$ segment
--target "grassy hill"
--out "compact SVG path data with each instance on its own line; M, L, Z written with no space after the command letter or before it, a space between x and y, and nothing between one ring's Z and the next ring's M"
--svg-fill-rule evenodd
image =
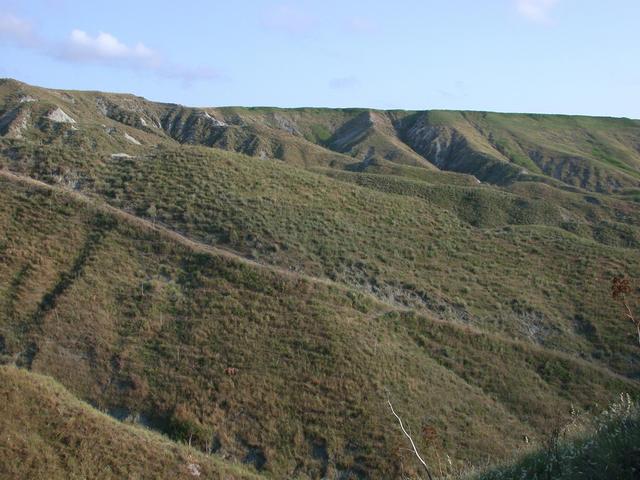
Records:
M640 188L640 149L637 143L640 125L638 120L552 115L527 115L478 112L434 111L419 112L358 109L196 108L156 103L130 95L48 90L5 79L0 84L0 134L14 138L37 139L48 143L55 141L93 150L126 146L135 152L135 146L170 142L212 146L263 158L278 158L288 163L307 167L318 166L345 167L359 165L364 168L374 160L471 174L483 181L504 184L528 177L543 181L553 180L594 191L608 192ZM78 124L53 121L48 116L58 109Z
M3 441L0 447L0 475L5 479L45 478L50 479L111 479L132 478L147 479L162 478L189 479L198 477L210 479L256 479L261 478L239 465L227 464L220 458L205 454L195 449L173 443L159 435L148 430L119 422L81 402L51 378L8 366L0 366L0 391L4 404L0 422L0 431Z
M190 108L98 92L59 92L4 80L0 85L0 355L4 363L15 364L30 372L8 368L2 374L38 380L15 380L17 390L45 381L32 373L46 374L69 390L63 394L208 453L212 471L245 475L250 470L275 478L394 478L420 472L386 403L387 395L413 430L431 427L439 433L437 444L418 435L417 442L431 462L449 456L454 468L511 458L526 436L539 445L551 414L573 406L584 413L608 403L621 392L639 393L640 360L633 330L609 296L609 281L614 275L640 277L640 203L636 199L635 121L549 117L548 126L529 131L529 122L545 122L545 118L464 112L372 112L367 110ZM521 152L542 149L539 169L499 147L498 134L517 142ZM582 162L580 176L555 175L543 166L560 159L558 151ZM583 139L616 143L615 163L594 160ZM180 469L185 456L163 455L168 469ZM54 453L62 448L49 429L44 441Z

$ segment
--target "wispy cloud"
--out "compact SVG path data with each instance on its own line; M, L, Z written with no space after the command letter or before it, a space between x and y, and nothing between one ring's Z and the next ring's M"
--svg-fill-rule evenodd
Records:
M270 29L284 32L288 34L299 35L309 33L316 25L316 18L306 11L297 7L292 4L279 4L269 9L263 13L262 20L262 25Z
M559 0L516 0L516 7L519 13L526 18L532 21L540 23L549 23L551 19L550 16L551 11L557 6Z
M329 87L333 89L346 89L355 87L359 84L359 80L354 76L348 76L344 77L334 78L329 81Z
M12 43L24 47L29 47L34 46L38 43L38 39L30 23L20 18L10 14L0 13L0 40Z
M185 85L201 80L210 80L220 77L219 73L213 69L206 67L190 67L168 61L158 52L148 47L141 42L129 45L121 41L115 36L109 33L103 32L93 35L79 29L74 29L67 38L61 41L44 39L36 30L30 22L9 14L0 14L0 40L22 48L33 50L43 55L65 62L81 64L98 64L118 68L148 72L160 77L181 80Z

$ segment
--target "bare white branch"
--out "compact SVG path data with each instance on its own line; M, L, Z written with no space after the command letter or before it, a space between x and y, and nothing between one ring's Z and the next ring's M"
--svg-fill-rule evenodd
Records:
M387 402L391 410L392 414L396 417L398 421L402 431L409 440L411 444L413 451L415 455L424 467L425 470L428 476L429 480L433 480L433 478L428 467L426 463L420 455L418 451L412 438L405 428L402 421L400 417L395 411L391 402L389 398L387 398Z

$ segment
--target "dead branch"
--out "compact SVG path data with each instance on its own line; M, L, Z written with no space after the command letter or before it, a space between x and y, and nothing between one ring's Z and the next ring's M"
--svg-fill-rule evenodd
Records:
M429 480L433 480L431 473L426 463L420 455L418 451L412 438L405 428L402 421L400 417L395 411L393 407L389 398L387 398L387 401L392 413L397 419L401 428L401 429L404 434L409 440L411 444L414 453L423 466L428 476Z
M627 300L627 295L632 293L631 283L628 278L623 276L621 277L615 277L612 279L611 294L614 299L618 300L625 311L624 314L635 326L638 334L638 342L640 346L640 318L636 318Z

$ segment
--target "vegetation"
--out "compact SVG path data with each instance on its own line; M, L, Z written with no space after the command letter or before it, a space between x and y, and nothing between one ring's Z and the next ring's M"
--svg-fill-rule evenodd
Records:
M570 423L564 425L561 434L564 438L573 429L579 429L570 440L556 439L557 443L551 443L545 451L527 454L514 465L509 465L472 477L475 480L507 480L524 478L535 480L557 479L562 480L576 480L581 479L606 480L610 479L629 480L637 478L640 464L640 419L637 405L624 393L619 400L598 416L587 420L576 418L572 418Z
M612 280L612 286L611 291L613 299L618 300L624 311L624 317L632 322L635 327L638 334L638 342L640 345L640 319L637 319L633 311L627 298L627 295L631 294L633 291L630 280L625 277L614 277Z
M255 479L260 478L241 466L225 462L216 456L206 455L196 449L174 443L149 430L119 422L79 401L51 378L9 366L0 366L0 391L4 404L0 422L0 432L3 440L0 446L0 476L4 479L46 478L51 479L111 479L132 478L149 479L160 478Z
M608 119L445 112L376 112L356 110L242 108L194 109L149 102L133 96L45 90L6 80L0 84L0 359L13 367L2 367L12 394L31 398L15 418L37 417L34 405L52 395L75 408L93 435L111 438L130 432L131 440L96 451L58 440L65 424L52 421L59 404L31 421L60 477L106 465L115 473L131 470L132 459L117 449L151 448L159 441L157 465L183 476L186 454L213 476L260 474L277 478L394 478L422 473L389 409L388 400L408 428L428 465L449 465L443 472L512 459L514 450L544 444L551 415L559 411L593 412L623 391L638 395L640 359L634 333L608 288L612 277L640 278L640 205L635 199L637 158L632 145L638 122ZM12 476L28 475L49 462L36 449L23 451L26 470L9 470ZM76 123L60 123L45 119L51 108L62 108ZM137 425L136 429L113 422L86 405ZM140 425L164 434L165 438L140 432ZM594 142L615 161L594 154ZM635 312L638 297L630 294L625 299ZM17 422L6 427L19 433Z

